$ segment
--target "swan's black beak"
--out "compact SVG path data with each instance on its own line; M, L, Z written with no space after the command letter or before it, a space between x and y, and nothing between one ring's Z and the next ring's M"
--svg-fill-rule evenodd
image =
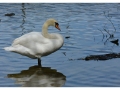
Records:
M61 31L59 27L59 24L55 22L55 27L59 30Z

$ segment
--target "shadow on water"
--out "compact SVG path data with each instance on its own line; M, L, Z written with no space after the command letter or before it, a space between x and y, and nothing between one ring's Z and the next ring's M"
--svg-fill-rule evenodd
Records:
M52 69L49 67L41 67L36 65L34 66L29 67L29 69L27 70L22 70L20 73L10 74L7 75L8 78L11 78L16 80L16 84L19 84L24 87L59 87L64 85L66 80L66 76L59 72L58 73L56 69Z

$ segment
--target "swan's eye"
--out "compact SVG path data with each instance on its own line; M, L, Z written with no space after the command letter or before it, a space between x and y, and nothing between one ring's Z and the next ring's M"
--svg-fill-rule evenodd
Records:
M58 25L60 25L56 22L55 21L55 26Z

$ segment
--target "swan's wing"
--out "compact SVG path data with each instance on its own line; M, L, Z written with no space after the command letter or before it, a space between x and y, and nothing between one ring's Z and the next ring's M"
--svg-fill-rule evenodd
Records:
M41 44L47 43L47 39L43 37L41 33L37 32L33 32L26 34L18 38L17 38L14 40L12 45L15 46L13 45L18 45L18 44L28 47L25 45L29 44L27 45L38 43L36 42L41 43L43 43Z
M62 46L63 43L64 42L59 39L48 39L42 36L42 34L38 32L32 32L27 34L26 34L18 38L13 41L12 47L16 47L15 48L14 52L20 53L20 54L28 56L33 58L34 57L38 57L45 56L57 50ZM58 34L57 36L59 36Z

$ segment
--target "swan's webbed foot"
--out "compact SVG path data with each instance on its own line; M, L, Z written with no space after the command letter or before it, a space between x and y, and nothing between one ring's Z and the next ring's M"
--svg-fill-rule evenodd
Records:
M39 57L38 59L38 66L42 66L41 63L41 59Z

